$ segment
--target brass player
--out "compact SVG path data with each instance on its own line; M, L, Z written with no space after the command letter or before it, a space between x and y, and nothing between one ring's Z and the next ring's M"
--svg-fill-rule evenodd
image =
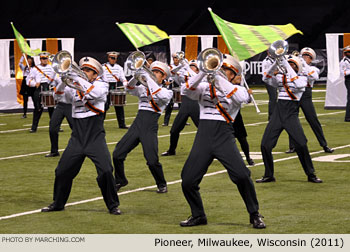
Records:
M234 85L221 75L216 74L208 82L206 74L200 66L200 72L189 79L189 86L184 90L184 94L191 98L199 102L200 110L200 121L195 139L190 153L181 173L182 183L182 189L185 197L191 208L191 216L186 220L180 222L180 226L185 227L201 225L207 225L207 220L199 190L199 185L209 166L215 158L224 165L232 182L236 184L250 216L250 222L254 228L265 228L266 226L258 212L259 206L253 182L250 177L250 171L245 165L236 145L233 131L232 122L240 108L241 103L246 103L250 101L250 97L246 89L240 86ZM230 60L232 66L239 64L232 56L226 55ZM212 65L204 63L202 65Z
M322 180L315 175L315 171L307 145L307 141L298 117L299 111L299 102L307 84L307 77L300 74L302 71L302 64L299 58L291 55L287 60L284 56L280 58L283 70L286 72L274 75L277 65L277 61L273 64L264 76L264 80L272 85L277 83L279 91L278 96L278 101L276 107L273 112L264 133L261 144L261 150L265 167L265 175L260 179L256 180L257 183L273 182L276 181L274 174L274 165L272 153L272 149L274 148L283 129L285 129L293 140L301 164L307 177L309 182L318 183L322 183ZM276 79L270 82L268 82L274 78Z
M312 101L312 90L314 83L319 77L319 70L316 66L311 66L311 62L316 59L316 53L312 48L306 47L300 51L300 59L302 63L302 69L301 75L306 76L307 78L307 85L303 94L300 100L299 105L303 112L307 121L311 127L320 145L326 153L333 153L334 150L328 147L327 142L324 135L321 124L318 119L316 111L314 105ZM291 153L295 152L295 148L291 137L289 137L289 141L290 149L285 153Z
M118 190L122 187L127 185L128 181L125 174L124 162L128 154L140 143L143 147L143 151L148 167L154 178L158 188L157 193L167 193L167 183L163 173L163 169L158 156L158 120L162 112L172 98L173 92L160 86L162 83L170 74L167 64L159 61L154 61L149 67L153 74L151 75L144 70L138 70L126 86L128 93L139 98L139 104L137 116L127 132L117 144L113 153L113 161L115 169L115 175L116 185ZM143 85L136 85L139 79L143 80Z
M115 184L113 174L113 168L109 151L106 143L103 122L104 107L108 91L108 84L99 77L103 75L103 69L101 64L96 60L90 57L83 57L79 63L80 67L87 77L87 81L74 72L70 73L69 78L82 90L77 90L67 86L62 82L57 86L56 93L57 96L65 96L72 104L73 127L71 137L55 171L54 193L53 198L54 202L47 207L42 209L42 212L60 211L63 210L70 194L74 178L77 176L86 157L90 158L96 166L97 174L97 182L102 194L105 203L111 215L120 215L119 204L119 200L115 188Z

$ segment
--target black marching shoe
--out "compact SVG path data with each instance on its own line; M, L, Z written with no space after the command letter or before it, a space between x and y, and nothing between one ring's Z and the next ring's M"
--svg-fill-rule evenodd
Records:
M183 221L180 222L180 226L185 227L195 226L200 225L205 225L207 224L207 220L206 216L202 216L194 217L190 216L187 220Z
M115 187L117 192L121 189L119 188L126 186L128 183L128 181L120 183L116 183Z
M250 217L250 223L253 224L253 228L260 229L266 228L266 226L263 220L261 219L264 218L261 214L257 213L255 214L251 214Z
M324 146L323 148L325 153L333 153L334 151L335 150L328 147L329 146Z
M174 152L168 150L168 151L162 153L161 156L171 156L176 155L176 154L175 150Z
M28 132L31 133L36 133L37 130L32 129Z
M167 193L168 192L167 187L168 186L163 186L165 187L160 187L157 189L157 193Z
M23 119L27 118L26 114L23 114L21 118Z
M247 161L248 165L253 166L255 165L255 163L252 158L247 158Z
M261 179L257 179L256 182L257 183L265 183L270 182L274 182L277 180L273 177L264 177L266 176L262 177Z
M109 209L109 213L113 215L121 215L121 210L117 207L113 207L110 211Z
M60 156L59 152L51 153L50 151L50 153L45 155L45 157L53 157Z
M121 129L128 129L129 127L125 125L118 127Z
M317 183L321 183L324 182L315 175L309 175L308 178L308 182Z
M63 208L58 208L54 206L54 203L51 204L47 207L41 209L41 212L49 212L56 211L60 211L64 210L64 206Z
M296 152L295 148L291 148L284 153L288 154L295 153Z

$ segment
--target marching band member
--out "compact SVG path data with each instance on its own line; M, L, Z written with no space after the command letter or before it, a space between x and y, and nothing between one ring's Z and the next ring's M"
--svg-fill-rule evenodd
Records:
M40 92L49 90L51 86L56 84L58 78L52 67L49 63L48 58L50 54L47 52L42 52L39 54L40 58L40 64L35 66L30 72L30 74L28 77L27 85L30 87L35 87L34 96L33 94L34 104L34 109L32 126L30 132L31 133L36 133L37 129L40 118L43 111L41 100ZM55 108L49 106L48 110L50 119Z
M311 48L305 46L300 52L303 69L301 75L307 76L307 85L303 94L300 100L299 104L304 114L307 121L311 127L313 131L316 136L319 143L326 153L331 153L335 151L327 146L327 142L324 135L321 124L318 119L316 111L314 105L312 101L312 90L314 82L319 78L319 70L316 66L311 66L311 62L316 59L316 55L315 51ZM290 149L285 153L295 153L295 148L293 143L291 137L289 137L289 143Z
M275 182L274 171L274 165L272 153L272 149L275 147L281 132L285 129L293 140L301 164L308 178L308 182L319 183L323 182L316 175L307 145L307 141L298 117L299 111L299 102L307 84L307 76L299 75L302 70L302 64L298 57L290 55L288 58L282 57L281 63L285 73L274 76L277 64L277 61L273 64L264 76L264 81L274 84L278 83L279 92L277 105L272 114L263 136L261 144L261 150L265 167L265 175L260 179L256 180L257 183L271 182ZM276 78L276 80L269 82L272 78Z
M35 65L34 59L30 56L26 56L22 55L22 56L20 59L19 66L23 73L23 79L21 85L20 93L23 97L23 114L22 118L27 118L26 114L27 112L28 100L29 96L32 97L32 101L35 89L34 87L29 87L26 80L30 73L31 67L32 69ZM23 64L24 58L25 56L29 65L29 66Z
M270 118L275 107L277 102L277 87L276 89L275 85L269 85L268 83L264 82L269 97L268 108L268 120L270 120ZM270 57L269 52L267 52L267 57L263 60L262 65L262 67L263 75L267 76L266 75L268 70L274 62L274 59ZM277 72L273 73L276 74L277 74ZM274 81L274 79L271 80Z
M184 128L186 124L189 117L190 117L197 128L199 123L199 106L198 102L189 98L183 94L183 90L185 89L188 84L188 78L193 75L198 74L199 71L196 60L193 60L189 62L190 71L188 68L187 70L187 65L184 66L183 76L183 80L181 84L181 102L182 104L176 117L175 118L170 131L170 144L169 149L161 154L163 156L171 156L176 154L176 150L180 134L180 133Z
M90 57L83 57L79 63L80 67L87 77L88 82L73 72L68 77L73 80L76 85L80 86L81 90L74 89L67 86L62 82L57 86L56 95L65 96L72 104L73 130L68 144L62 155L55 172L54 194L53 198L54 202L47 207L42 209L42 212L60 211L63 210L70 193L73 181L79 172L86 156L90 158L95 164L97 172L97 182L100 188L105 203L108 209L110 214L117 215L121 214L119 207L119 200L115 188L115 184L113 174L113 168L109 151L106 142L103 121L104 106L108 92L108 83L104 82L100 77L103 73L102 65L96 60Z
M340 63L340 67L341 73L342 74L345 76L345 84L347 91L347 100L346 107L345 122L350 122L350 46L346 46L343 50L344 56Z
M243 120L240 109L237 114L233 123L234 134L236 139L237 139L240 144L241 148L244 153L245 154L247 163L252 166L255 164L253 160L250 156L249 144L247 140L247 133ZM228 60L228 58L224 59L223 67L225 71L227 77L230 82L236 85L240 85L242 80L242 78L241 74L238 75L237 68L239 72L241 72L241 67L242 66L238 65L235 67L230 65L225 62L229 61Z
M115 169L115 178L118 191L122 187L127 185L128 181L125 175L124 168L124 162L129 152L130 152L141 142L145 159L147 160L147 164L154 178L158 188L157 193L167 193L167 184L164 177L162 165L160 164L158 156L158 139L157 135L158 131L158 120L162 112L172 98L173 92L165 88L159 87L162 83L170 74L167 64L159 61L155 61L151 64L150 69L153 73L156 79L156 81L144 70L140 70L136 72L134 77L130 80L127 86L127 92L139 98L139 104L137 116L127 132L117 144L113 153L113 161ZM144 85L136 85L138 78L142 78L145 83Z
M66 96L62 95L55 95L55 99L57 100L57 104L49 122L49 132L51 145L51 149L50 153L46 154L45 157L55 157L60 155L58 151L58 146L60 127L64 118L66 118L67 121L72 131L73 126L72 111L72 107L71 103L67 100ZM54 91L56 92L56 87L54 87Z
M202 70L198 74L190 78L188 82L188 87L184 90L184 94L190 98L198 101L200 108L200 121L197 133L191 151L187 160L184 165L181 175L182 181L182 189L185 197L190 206L192 215L187 220L180 222L180 226L184 227L208 224L199 190L199 185L209 166L212 162L214 158L218 159L225 167L232 182L236 184L250 216L250 222L254 228L264 228L266 227L259 212L259 206L253 182L250 177L250 170L246 167L235 142L232 124L231 124L240 108L241 103L249 102L250 98L247 90L243 87L234 85L219 74L214 75L215 84L207 82L206 74ZM230 59L231 65L240 64L231 55L224 56Z
M125 77L123 68L118 64L117 63L116 64L119 53L114 51L110 51L112 52L107 52L108 58L108 62L103 65L104 73L104 78L109 84L109 90L115 90L113 89L123 88L124 90L124 86L128 83ZM115 111L118 122L119 128L123 129L127 129L127 126L125 124L124 106L114 106ZM105 108L105 114L108 110L110 105L110 101L109 96L108 96Z

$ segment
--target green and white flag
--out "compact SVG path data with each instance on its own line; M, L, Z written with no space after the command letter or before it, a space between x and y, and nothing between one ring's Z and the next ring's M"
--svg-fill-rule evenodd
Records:
M165 32L161 30L156 26L152 25L136 24L132 23L116 23L117 25L123 32L134 46L136 49L140 47L144 46L160 41L164 39L168 39L169 37L166 32Z
M233 23L224 20L212 12L211 8L208 9L215 23L227 46L231 54L236 57L240 60L245 60L266 50L269 48L270 44L278 40L285 40L289 37L297 33L303 34L301 31L296 29L292 24L282 25L262 25L258 26L241 24Z
M30 56L36 56L42 51L39 49L32 50L29 46L28 43L27 43L22 35L17 31L12 22L11 21L11 25L13 29L14 34L19 46L19 47L23 54L24 53Z

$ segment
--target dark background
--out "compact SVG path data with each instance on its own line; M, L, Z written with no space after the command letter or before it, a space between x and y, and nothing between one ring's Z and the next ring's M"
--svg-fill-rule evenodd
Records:
M104 53L111 50L122 51L131 51L135 49L115 23L129 22L156 25L170 35L214 35L219 34L207 8L211 7L216 14L227 21L252 25L264 25L271 24L280 25L291 23L305 35L294 35L287 41L291 43L298 44L300 48L307 46L317 49L325 49L325 33L339 33L350 32L350 0L331 0L305 1L297 0L291 1L287 0L275 1L253 1L247 0L237 1L145 1L141 2L133 1L96 1L51 0L43 1L14 0L2 2L0 20L0 38L15 38L10 24L11 20L19 32L26 38L59 38L70 37L75 38L75 55L91 55ZM154 44L157 46L168 47L168 40ZM142 48L146 50L150 48Z

